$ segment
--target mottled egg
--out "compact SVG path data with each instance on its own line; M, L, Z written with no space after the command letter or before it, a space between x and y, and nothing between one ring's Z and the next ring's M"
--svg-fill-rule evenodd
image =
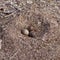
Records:
M30 31L34 30L34 27L32 26L28 26L28 30Z
M30 37L35 37L36 35L34 31L30 31L29 36Z

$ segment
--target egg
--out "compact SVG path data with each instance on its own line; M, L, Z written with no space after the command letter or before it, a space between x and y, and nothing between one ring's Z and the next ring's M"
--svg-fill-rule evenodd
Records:
M34 27L32 26L28 26L28 30L30 31L34 30Z
M29 30L27 29L23 29L22 28L21 33L25 35L29 35Z
M35 35L36 35L34 31L30 31L29 36L30 37L35 37Z

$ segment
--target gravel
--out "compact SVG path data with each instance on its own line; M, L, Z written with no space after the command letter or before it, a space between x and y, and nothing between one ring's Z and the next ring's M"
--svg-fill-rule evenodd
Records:
M8 0L10 1L6 0L0 0L0 9L3 8L3 11L0 11L0 26L2 27L2 31L1 28L0 29L1 30L0 33L0 38L2 42L0 42L0 60L60 60L60 1L58 0ZM21 31L23 28L24 32L22 35ZM32 26L34 28L29 28ZM7 13L9 14L4 14Z

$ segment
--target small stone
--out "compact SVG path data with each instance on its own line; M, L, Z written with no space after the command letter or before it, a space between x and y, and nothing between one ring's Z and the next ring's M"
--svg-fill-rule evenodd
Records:
M4 14L8 15L12 13L13 11L5 9L4 12Z
M1 44L2 40L0 38L0 50L1 48Z
M32 0L27 0L27 1L28 4L32 4L33 3Z
M22 32L21 33L25 35L29 35L29 30L28 29L24 29L20 31Z

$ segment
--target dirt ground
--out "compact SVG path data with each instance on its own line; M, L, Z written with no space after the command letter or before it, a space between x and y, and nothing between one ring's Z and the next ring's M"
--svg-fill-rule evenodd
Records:
M0 0L0 60L60 60L60 0ZM32 33L29 35L25 35L21 32L22 30L23 29L28 29L29 33L30 32ZM29 32L29 27L33 27L34 28L30 31Z

